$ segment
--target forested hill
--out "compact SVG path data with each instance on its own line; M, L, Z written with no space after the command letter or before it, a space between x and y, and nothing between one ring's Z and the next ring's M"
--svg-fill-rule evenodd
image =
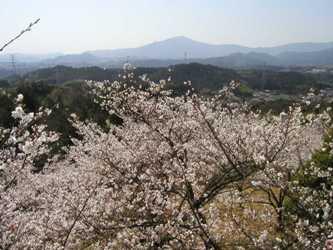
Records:
M194 63L188 64L181 64L173 66L160 68L138 68L133 72L138 76L145 74L152 80L157 81L171 77L173 84L173 88L178 89L182 87L184 81L191 81L194 87L198 90L204 93L217 90L224 86L233 80L239 80L250 88L258 90L276 90L287 93L296 93L306 91L311 87L318 88L323 88L333 84L333 77L325 77L325 79L316 75L297 72L284 72L264 69L262 70L239 70L227 69L214 66ZM123 70L119 69L108 69L97 67L91 67L75 68L63 66L58 66L51 68L41 69L24 75L19 82L32 82L41 81L47 84L63 84L70 81L85 80L93 80L97 81L108 80L112 81L118 79Z
M57 67L46 68L34 71L27 74L23 76L23 80L32 81L43 81L49 84L62 84L68 81L79 80L92 80L96 81L109 80L116 79L118 75L121 71L120 69L105 69L98 67L85 67L77 68L65 66L55 66Z

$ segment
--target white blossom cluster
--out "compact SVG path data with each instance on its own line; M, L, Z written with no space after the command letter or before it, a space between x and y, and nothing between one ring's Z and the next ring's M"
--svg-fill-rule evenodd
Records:
M109 132L92 122L81 122L74 114L70 119L82 138L73 140L73 145L67 151L65 157L49 163L40 174L31 174L33 156L45 153L47 143L56 139L54 134L47 134L44 127L25 129L18 136L21 127L28 126L38 115L26 114L20 106L13 111L13 116L19 119L20 125L11 131L5 131L9 136L6 142L12 145L7 149L1 149L0 167L7 177L1 182L0 205L0 248L27 249L235 249L281 249L289 244L288 239L308 241L306 246L323 247L326 242L317 243L305 234L303 226L297 226L297 230L290 238L283 216L283 204L290 191L290 183L302 164L309 159L313 151L319 147L324 131L321 117L306 118L299 107L294 107L279 116L252 112L244 105L225 102L237 84L233 84L211 99L200 97L192 93L181 97L170 97L170 92L163 89L163 82L150 84L149 88L135 88L119 82L89 82L93 93L103 109L120 117L123 121L120 126L111 126ZM323 204L328 218L331 210L331 204ZM10 188L5 188L12 177L15 181Z
M12 113L12 117L16 120L16 126L10 129L0 128L0 248L3 249L14 247L15 243L19 238L19 225L24 224L24 220L31 220L23 217L21 211L25 209L30 209L28 204L34 200L24 196L25 189L33 189L29 186L33 186L35 177L32 173L34 169L34 162L38 157L49 153L49 144L56 141L58 138L57 134L47 131L43 121L45 117L49 115L51 111L47 109L42 109L37 113L25 113L22 103L23 99L23 95L19 94L16 99L17 106ZM14 202L18 199L24 198L27 203L18 203Z

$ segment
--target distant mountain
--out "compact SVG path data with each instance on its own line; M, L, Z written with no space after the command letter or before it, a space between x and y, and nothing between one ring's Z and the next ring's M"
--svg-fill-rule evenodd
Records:
M24 63L34 63L49 59L55 58L63 55L62 53L58 53L40 54L28 54L18 53L14 53L12 54L0 54L0 63L3 62L11 62L13 56L15 61L15 62Z
M196 58L204 58L218 56L223 56L238 52L242 52L243 53L248 52L252 49L242 46L236 45L214 45L206 43L195 41L191 39L181 36L157 42L152 43L141 47L135 48L124 49L104 50L90 51L91 54L99 57L112 58L120 58L128 56L132 58L166 59L181 59L185 57Z
M193 62L216 65L214 66L233 68L243 68L269 66L276 66L283 67L291 65L312 65L333 64L332 58L333 42L323 43L296 43L272 47L261 47L253 48L237 45L217 45L195 41L185 37L180 36L157 42L151 43L141 47L124 49L102 50L89 51L84 53L78 54L59 55L55 54L43 55L23 55L19 54L15 55L16 61L25 62L32 64L36 67L50 67L58 65L63 65L77 67L97 66L104 67L121 67L128 60L137 66L148 67L162 67L170 65ZM7 62L11 60L9 55L0 55L0 61Z
M24 80L35 81L42 81L46 82L50 84L57 84L75 80L92 80L96 81L111 80L115 80L121 72L120 69L116 70L117 69L105 69L98 67L84 67L76 68L65 66L55 66L55 67L39 69L28 73L23 76Z
M268 54L252 52L248 53L237 53L227 56L223 57L211 58L200 60L200 64L201 63L209 64L221 67L234 68L260 68L263 66L290 67L291 66L314 66L329 65L333 65L333 46L332 48L318 51L308 52L286 52L273 56Z
M304 53L296 52L289 52L281 53L278 57L280 61L281 64L286 65L296 65L300 66L315 65L332 65L333 63L333 48L312 52L302 52Z
M262 53L251 52L249 53L237 53L222 57L209 58L201 60L200 63L209 64L221 67L232 68L255 68L269 65L272 66L276 66L281 65L279 58L276 57L268 54Z
M260 53L265 53L273 55L278 55L282 53L291 52L296 52L300 53L309 52L314 52L328 49L333 48L333 42L327 42L325 43L294 43L280 46L259 48L255 48L255 51Z
M264 53L272 55L277 55L286 52L313 52L333 48L333 42L325 43L296 43L273 47L262 47L252 48L244 46L228 44L226 45L216 45L200 42L184 37L180 36L157 42L152 43L141 47L125 49L103 50L90 51L89 53L97 57L110 58L124 58L129 57L133 59L141 58L142 59L183 59L184 57L193 58L200 58L219 57L226 56L237 53L247 53L251 52L258 53Z
M268 54L251 52L249 53L235 53L227 56L219 57L203 58L181 59L144 59L138 60L134 59L130 61L136 66L139 67L166 67L170 65L184 64L193 63L197 63L216 66L226 68L261 68L271 66L277 66L281 65L280 59L274 56ZM116 64L113 65L115 68Z
M298 66L308 66L333 65L333 48L325 50L312 52L288 52L282 53L276 56L264 53L251 52L247 53L236 53L226 56L219 57L201 58L179 59L150 59L132 58L129 62L138 67L165 67L178 64L195 63L207 64L227 68L258 68L256 69L264 68ZM90 66L98 66L108 68L121 68L126 60L121 58L117 59L112 59L100 58L87 53L81 55L65 56L43 62L44 66L64 65L77 67Z
M55 58L51 59L44 60L40 63L46 66L49 65L51 66L56 65L74 66L79 67L95 65L97 65L101 63L106 61L105 59L101 58L100 58L89 53L83 53L81 54L72 54L60 56Z

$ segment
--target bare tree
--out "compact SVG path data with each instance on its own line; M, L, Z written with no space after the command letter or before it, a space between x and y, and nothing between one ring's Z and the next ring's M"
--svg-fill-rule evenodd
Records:
M27 28L23 30L16 36L6 43L0 48L0 52L1 52L8 46L18 39L25 33L31 31L32 27L37 24L40 20L40 18L39 18L33 22L29 24Z

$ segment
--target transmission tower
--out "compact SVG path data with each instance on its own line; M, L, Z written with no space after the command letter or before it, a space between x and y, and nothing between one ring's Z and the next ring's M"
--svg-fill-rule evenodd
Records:
M15 55L12 54L11 57L11 63L13 72L16 77L17 74L17 70L15 58Z

